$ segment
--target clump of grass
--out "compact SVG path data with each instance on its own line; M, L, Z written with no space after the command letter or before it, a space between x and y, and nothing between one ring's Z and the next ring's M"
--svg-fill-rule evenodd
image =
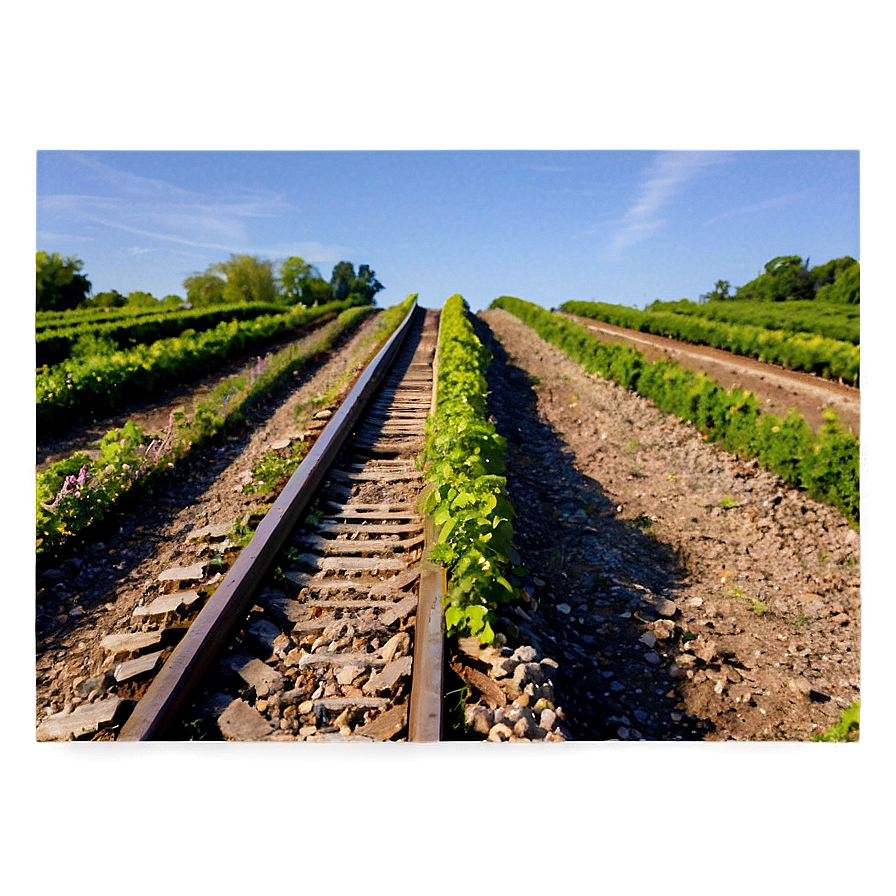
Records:
M719 506L723 509L731 509L736 508L742 506L741 503L729 495L725 494L721 500Z
M854 701L851 705L841 712L840 721L813 737L813 742L859 742L859 731L860 701Z

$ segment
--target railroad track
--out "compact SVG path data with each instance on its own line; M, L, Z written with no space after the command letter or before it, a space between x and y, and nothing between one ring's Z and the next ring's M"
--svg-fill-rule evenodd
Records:
M351 390L225 577L194 620L119 731L119 742L180 738L192 725L198 730L212 721L219 735L232 740L438 740L441 735L441 598L444 574L425 560L433 528L419 510L425 482L416 461L424 445L424 423L432 407L439 312L415 307Z

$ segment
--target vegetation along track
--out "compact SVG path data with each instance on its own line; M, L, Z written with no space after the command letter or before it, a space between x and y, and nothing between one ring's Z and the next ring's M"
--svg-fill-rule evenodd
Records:
M441 572L422 568L426 533L419 507L423 476L415 469L431 401L438 312L416 308L360 378L211 597L187 588L173 591L141 609L145 625L119 636L121 654L153 640L156 649L123 662L144 666L147 673L159 662L165 640L164 621L187 607L205 604L135 705L119 696L83 706L84 714L109 716L105 734L123 740L173 739L199 736L239 740L344 738L437 740L440 723ZM44 738L51 739L52 724L44 723Z

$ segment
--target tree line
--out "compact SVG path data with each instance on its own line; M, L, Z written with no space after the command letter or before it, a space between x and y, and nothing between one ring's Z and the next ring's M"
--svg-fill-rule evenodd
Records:
M730 300L771 302L812 300L824 303L858 305L860 301L860 275L859 262L848 255L810 268L808 258L804 261L799 255L777 256L767 263L757 277L740 287L732 295L730 281L718 280L712 290L700 296L700 302L723 301Z
M77 257L39 251L36 255L36 311L49 311L141 307L172 310L241 303L266 303L310 307L350 298L358 305L374 305L376 293L384 288L368 264L360 264L356 273L353 262L341 261L334 266L329 281L323 278L318 268L298 256L290 256L279 264L247 254L232 254L229 259L208 266L205 271L192 274L184 280L185 298L172 294L159 299L147 292L136 291L124 296L115 289L92 294L92 284L83 272L84 262Z

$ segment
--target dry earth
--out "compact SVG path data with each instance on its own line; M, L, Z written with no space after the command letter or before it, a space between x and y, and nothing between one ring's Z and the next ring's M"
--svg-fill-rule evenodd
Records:
M511 643L530 644L557 661L557 698L570 739L800 740L831 724L859 692L859 538L836 511L811 501L753 464L737 460L702 441L697 433L636 396L589 375L505 312L480 314L479 329L496 356L489 373L493 414L509 442L508 481L518 517L514 524L523 561L532 571L534 603L512 614ZM134 608L160 593L159 573L203 559L209 547L187 543L188 533L208 524L230 526L256 502L241 491L252 465L278 441L301 434L294 409L325 392L345 372L357 366L356 347L371 325L369 321L355 337L301 376L293 393L276 397L251 428L192 458L143 503L120 514L117 531L52 569L37 569L37 719L92 700L109 662L98 642L109 632L127 629ZM129 416L149 426L166 419L170 405L190 403L191 390Z
M517 512L515 528L522 561L532 572L537 612L515 614L519 632L509 632L511 640L531 644L560 663L556 691L571 739L806 740L838 719L841 711L860 696L859 536L838 511L808 498L753 462L740 460L703 441L697 432L640 397L589 374L505 311L480 313L478 328L495 355L489 373L492 412L508 444L508 487Z
M358 347L372 329L375 317L371 317L350 337L304 369L292 386L271 397L249 426L218 444L191 455L162 482L157 483L139 505L126 508L116 515L116 528L62 563L47 569L38 564L36 615L36 721L91 700L109 685L104 680L111 660L99 643L109 633L130 630L132 611L165 591L158 577L167 570L213 560L207 544L189 543L189 534L208 525L230 528L260 503L257 496L242 493L255 463L281 441L306 437L313 417L327 406L313 405L297 420L296 409L326 393L345 374L358 371L372 349ZM169 411L179 405L190 406L197 393L204 396L213 383L206 380L191 390L181 390L163 402L138 409L129 417L152 431L167 422ZM318 341L322 329L299 340L299 346ZM215 565L209 564L209 582Z

